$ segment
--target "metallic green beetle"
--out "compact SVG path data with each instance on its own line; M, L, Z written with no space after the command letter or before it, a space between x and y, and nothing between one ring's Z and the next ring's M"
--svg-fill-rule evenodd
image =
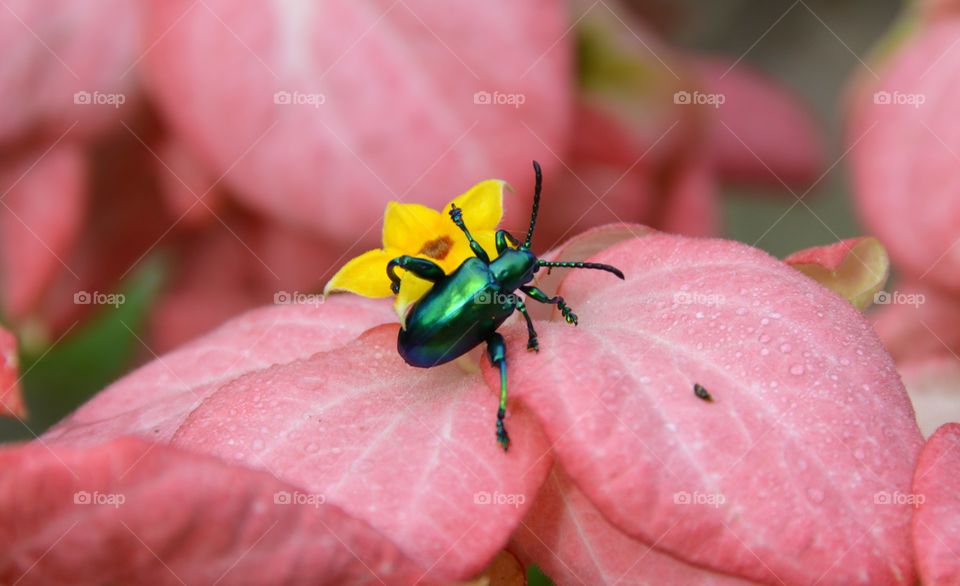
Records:
M515 310L519 310L526 320L528 335L528 350L539 351L537 335L523 300L515 293L518 289L532 299L545 304L555 304L567 322L576 326L577 317L560 296L550 297L537 287L528 285L540 267L599 269L610 272L623 280L624 276L620 270L610 265L581 262L551 262L540 260L529 250L538 213L542 182L541 167L534 160L535 190L530 225L523 245L505 229L496 231L497 258L491 262L487 253L471 235L462 218L462 211L454 205L450 212L451 219L464 233L475 256L467 259L449 276L431 260L404 255L390 261L387 266L392 291L398 294L401 280L395 269L404 269L433 284L430 290L412 305L398 337L398 352L410 366L427 368L450 362L485 341L490 362L499 367L501 390L496 426L497 441L506 451L510 441L503 422L507 400L507 371L504 339L496 330Z

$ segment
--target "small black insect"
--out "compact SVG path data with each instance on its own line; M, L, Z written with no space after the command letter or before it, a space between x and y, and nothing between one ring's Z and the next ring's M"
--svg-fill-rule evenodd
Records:
M711 394L707 390L707 389L698 383L695 383L693 387L694 392L697 397L705 401L709 402L713 402L713 398Z

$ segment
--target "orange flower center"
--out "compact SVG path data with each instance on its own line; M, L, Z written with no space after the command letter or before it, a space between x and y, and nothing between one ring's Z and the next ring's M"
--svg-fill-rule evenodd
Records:
M445 235L433 240L426 242L421 248L418 253L440 261L445 258L450 251L453 245L453 241L450 237Z

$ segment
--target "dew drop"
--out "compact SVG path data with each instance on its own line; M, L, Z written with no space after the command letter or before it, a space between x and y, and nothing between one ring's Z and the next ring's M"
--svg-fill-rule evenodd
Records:
M792 350L792 346L788 343L783 343L780 347L780 351L783 353L790 353Z
M798 376L804 374L805 369L803 365L798 363L790 367L790 374Z
M819 489L812 488L808 489L807 493L809 497L813 502L818 503L822 503L824 499L824 495L823 491Z

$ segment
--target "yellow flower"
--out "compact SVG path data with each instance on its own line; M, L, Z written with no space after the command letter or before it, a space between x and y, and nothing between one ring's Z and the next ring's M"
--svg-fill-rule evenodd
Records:
M325 286L324 294L335 292L352 292L366 297L379 298L393 296L386 270L389 260L405 255L431 260L443 269L449 275L466 259L473 255L464 233L454 224L449 215L452 204L461 208L464 222L474 238L485 249L492 260L496 257L495 234L503 213L503 191L506 184L500 180L488 180L479 183L449 203L440 212L422 205L389 202L384 215L383 248L368 251L346 263ZM419 278L409 272L397 269L402 281L394 307L402 322L408 308L432 287L432 283Z

